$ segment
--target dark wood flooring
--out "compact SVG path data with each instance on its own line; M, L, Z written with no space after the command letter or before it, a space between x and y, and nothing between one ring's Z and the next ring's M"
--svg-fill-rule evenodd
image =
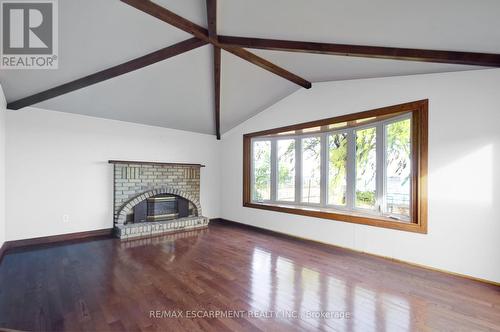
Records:
M341 249L275 236L249 229L214 222L208 229L128 242L107 238L20 250L7 254L0 267L0 327L19 330L72 331L254 331L311 331L320 330L343 331L416 331L428 330L447 331L500 331L500 287L489 285Z

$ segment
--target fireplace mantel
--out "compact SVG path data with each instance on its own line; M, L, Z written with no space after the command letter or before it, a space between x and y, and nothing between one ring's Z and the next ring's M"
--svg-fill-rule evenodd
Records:
M109 160L108 163L113 164L127 164L146 165L150 165L171 166L180 166L201 167L205 167L205 165L201 164L184 163L164 162L157 162L141 161L137 161L117 160Z

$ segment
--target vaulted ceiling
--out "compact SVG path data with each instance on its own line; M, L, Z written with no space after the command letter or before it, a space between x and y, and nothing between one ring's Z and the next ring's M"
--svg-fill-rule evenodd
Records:
M500 53L500 19L500 2L496 0L432 0L412 1L390 0L373 1L369 0L218 0L218 34L236 36L351 44L492 53ZM214 111L213 46L206 45L143 68L39 103L33 106L54 110L212 134L215 130ZM59 70L4 70L0 72L0 81L10 102L119 64L190 38L190 34L177 29L118 0L59 0ZM263 50L251 50L256 54L311 82L482 69L476 66L362 58ZM225 132L301 87L222 50L221 71L221 131ZM155 3L202 26L207 28L207 16L205 0L159 0Z

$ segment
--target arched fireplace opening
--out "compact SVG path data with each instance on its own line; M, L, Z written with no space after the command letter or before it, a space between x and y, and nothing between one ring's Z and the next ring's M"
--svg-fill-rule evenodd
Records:
M156 222L197 216L197 209L195 204L182 196L170 194L160 194L145 199L133 207L132 214L127 217L126 224L131 223Z
M115 223L119 225L144 223L151 222L159 222L183 218L175 214L183 215L184 217L192 217L201 216L201 206L198 200L191 195L180 190L168 187L153 189L142 193L134 197L127 202L118 210Z

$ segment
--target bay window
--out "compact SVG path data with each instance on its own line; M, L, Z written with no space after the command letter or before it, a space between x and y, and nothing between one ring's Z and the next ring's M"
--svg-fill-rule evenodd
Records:
M323 218L419 232L426 232L426 184L427 100L375 110L245 135L244 140L245 161L244 168L244 206Z

